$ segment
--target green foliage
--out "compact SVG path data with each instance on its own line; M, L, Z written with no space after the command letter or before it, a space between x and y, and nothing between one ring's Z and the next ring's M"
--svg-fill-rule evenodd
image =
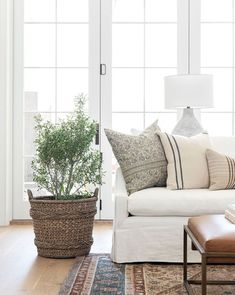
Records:
M76 105L74 113L68 116L65 120L61 120L55 124L48 121L44 122L39 114L35 117L36 123L36 130L37 134L35 142L37 147L35 160L32 162L33 174L33 180L37 183L40 188L45 188L54 195L56 199L73 199L90 197L93 193L90 192L88 186L92 185L95 186L102 183L102 176L103 172L101 167L102 161L100 152L94 150L91 146L96 134L96 122L91 120L84 110L86 97L82 94L77 97Z

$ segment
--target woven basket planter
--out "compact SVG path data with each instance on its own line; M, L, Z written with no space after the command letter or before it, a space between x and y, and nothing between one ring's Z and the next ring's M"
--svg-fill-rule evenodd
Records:
M29 199L31 207L30 214L33 220L35 239L34 241L38 251L38 255L45 257L56 258L69 258L79 256L87 255L90 251L91 246L93 243L92 233L93 229L94 217L97 211L96 206L97 197L98 193L98 189L96 189L93 198L74 200L55 200L51 197L46 197L34 198L31 191L28 190Z

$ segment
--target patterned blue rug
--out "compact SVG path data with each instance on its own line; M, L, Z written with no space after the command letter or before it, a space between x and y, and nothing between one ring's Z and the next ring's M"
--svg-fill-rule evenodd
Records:
M111 261L109 254L90 254L89 256L83 257L78 257L61 288L59 295L117 295L182 295L187 294L182 283L183 273L183 269L182 264L145 263L116 264ZM235 266L231 265L212 265L208 267L208 279L235 279ZM213 295L230 295L235 294L235 286L208 286L208 294ZM200 265L196 264L189 266L189 277L196 279L200 279ZM200 286L194 285L194 291L195 295L200 295L201 291Z

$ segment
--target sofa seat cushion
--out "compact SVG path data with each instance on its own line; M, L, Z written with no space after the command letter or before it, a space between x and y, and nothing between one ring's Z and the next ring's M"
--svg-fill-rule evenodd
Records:
M223 214L228 204L235 203L235 190L223 190L211 191L207 189L199 189L177 190L172 191L162 187L153 187L155 188L150 188L139 191L132 194L128 197L128 210L131 215L138 216L193 216L207 214Z

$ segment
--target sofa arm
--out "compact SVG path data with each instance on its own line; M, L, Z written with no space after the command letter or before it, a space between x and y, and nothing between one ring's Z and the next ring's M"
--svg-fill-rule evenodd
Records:
M115 202L115 207L114 226L115 228L121 224L123 220L125 220L128 216L129 215L128 210L128 194L126 188L124 179L120 167L119 167L116 172L115 186L114 190Z
M118 167L116 171L115 179L114 194L117 195L123 195L128 196L128 193L127 193L125 181L120 167Z

